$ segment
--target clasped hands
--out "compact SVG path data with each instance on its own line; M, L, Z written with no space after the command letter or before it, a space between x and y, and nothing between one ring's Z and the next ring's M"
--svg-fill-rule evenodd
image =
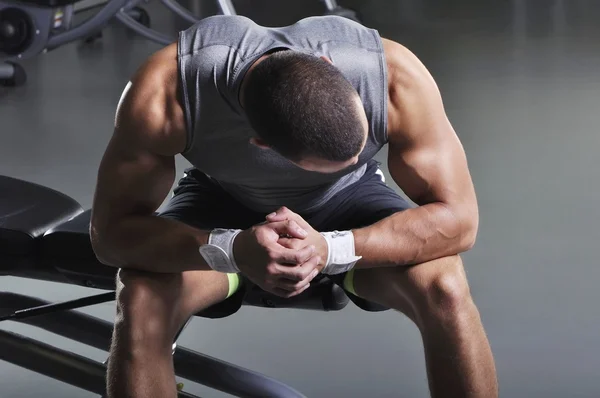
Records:
M283 207L266 217L266 221L241 232L235 239L233 250L238 267L243 274L264 290L281 297L289 298L298 295L307 289L312 281L325 266L328 254L328 247L325 238L300 216L285 207Z

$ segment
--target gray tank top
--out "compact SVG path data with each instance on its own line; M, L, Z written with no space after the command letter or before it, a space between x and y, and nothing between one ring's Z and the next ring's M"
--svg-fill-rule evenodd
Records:
M381 39L377 31L344 18L333 16L306 18L290 26L274 28L260 26L244 16L216 16L206 18L187 30L179 33L178 59L184 110L188 135L186 148L182 154L192 165L215 180L236 199L253 210L268 213L284 205L297 212L315 211L339 191L358 181L365 172L367 162L387 143L387 70ZM357 164L336 173L329 174L307 171L295 165L274 151L261 149L248 142L255 135L248 122L238 99L240 84L248 68L262 55L278 47L330 58L357 90L362 100L369 122L369 137Z

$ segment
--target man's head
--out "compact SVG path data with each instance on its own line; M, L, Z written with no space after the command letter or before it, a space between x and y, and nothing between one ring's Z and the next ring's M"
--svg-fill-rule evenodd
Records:
M337 68L327 59L287 50L275 52L260 60L248 72L243 81L242 103L250 123L258 136L251 141L256 145L271 148L304 169L327 173L339 171L357 162L358 156L365 145L368 129L368 121L358 93Z

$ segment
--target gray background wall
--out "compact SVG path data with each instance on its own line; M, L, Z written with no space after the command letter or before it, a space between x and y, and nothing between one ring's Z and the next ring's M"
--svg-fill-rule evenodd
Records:
M481 227L477 246L464 257L474 297L481 311L497 361L502 396L510 398L600 397L599 298L600 271L597 256L600 188L598 160L600 111L600 23L600 2L592 0L535 0L445 1L440 0L356 1L342 2L358 8L366 24L409 47L426 63L441 88L449 116L466 148L481 207ZM366 314L351 305L339 314L244 308L236 315L224 320L194 320L181 337L180 344L264 372L296 387L310 397L425 397L427 393L422 344L417 329L403 316L393 312ZM120 26L110 26L101 41L89 46L71 45L25 62L31 80L24 88L0 90L0 173L52 186L90 207L98 163L110 136L116 102L130 75L157 46L129 34ZM92 397L88 393L0 362L0 397ZM289 24L304 16L318 14L322 9L317 1L235 1L239 12L269 26ZM0 289L37 295L54 300L74 298L90 292L83 288L2 277ZM25 334L103 361L106 354L23 325L4 323L0 327ZM185 27L154 5L150 6L155 28L171 31ZM112 320L113 304L92 306L86 312ZM223 394L187 383L189 392L220 398ZM209 3L195 4L198 12L211 12ZM178 159L179 172L188 164Z

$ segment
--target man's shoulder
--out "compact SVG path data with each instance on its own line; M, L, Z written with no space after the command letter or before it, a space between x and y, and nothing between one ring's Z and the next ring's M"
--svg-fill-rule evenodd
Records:
M147 59L134 75L123 94L117 112L117 127L136 132L135 135L149 146L156 149L157 153L165 152L164 155L173 155L181 152L185 146L186 134L183 112L179 98L179 90L177 66L177 46L173 44L157 52Z
M387 66L388 94L388 136L392 137L402 134L403 129L401 126L406 124L406 117L411 113L410 108L418 105L419 101L414 100L430 87L435 84L431 75L418 57L406 47L399 43L388 39L382 39Z
M388 86L391 91L395 91L400 87L409 87L420 84L423 79L429 79L430 77L419 58L413 52L403 45L392 40L382 38L383 47L388 70Z

